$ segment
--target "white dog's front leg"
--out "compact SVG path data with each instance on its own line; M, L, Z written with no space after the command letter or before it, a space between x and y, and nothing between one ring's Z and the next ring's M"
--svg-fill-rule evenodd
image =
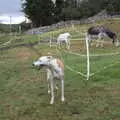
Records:
M53 104L54 102L54 82L52 78L50 82L51 82L51 99L50 104Z
M48 93L49 95L51 91L50 90L50 81L51 80L47 79L48 85Z
M57 85L57 80L54 80L54 87L57 91L59 89Z
M64 102L65 101L64 94L64 79L62 79L61 82L61 101Z

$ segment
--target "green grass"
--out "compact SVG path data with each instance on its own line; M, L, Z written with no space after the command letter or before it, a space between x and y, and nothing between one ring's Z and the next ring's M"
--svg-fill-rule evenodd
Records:
M91 76L89 81L86 82L84 78L76 73L69 71L66 67L66 65L70 66L74 69L86 74L86 57L75 56L60 50L61 52L57 52L55 47L49 48L49 45L37 45L33 47L19 47L3 51L0 51L0 120L120 120L120 73L119 75L120 67L120 55L98 56L90 57L91 73L95 73L95 75ZM46 55L49 51L53 56L61 58L60 53L62 53L62 57L65 63L65 102L61 104L60 97L60 91L55 91L55 105L49 105L50 97L47 93L47 87L46 74L44 70L38 71L32 68L32 62L39 57L38 52L42 55ZM120 47L114 47L110 44L104 48L95 48L97 47L90 48L90 55L96 54L115 53L120 51ZM85 49L81 48L81 41L72 41L72 50L76 49L75 52L81 54L85 54ZM35 36L26 36L23 42L27 43L32 42L37 40ZM78 36L78 32L75 30L77 26L76 25L74 31L70 30L71 34L75 36L72 37ZM49 32L39 37L48 37ZM89 25L83 25L80 27L86 29ZM54 34L56 35L59 34L60 30L56 30ZM17 42L14 44L22 44ZM107 69L103 69L106 65ZM108 65L113 64L112 67ZM113 63L118 62L115 64Z

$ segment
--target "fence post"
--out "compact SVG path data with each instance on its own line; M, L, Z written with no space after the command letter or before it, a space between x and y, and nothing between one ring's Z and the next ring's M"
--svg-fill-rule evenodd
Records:
M86 42L86 48L87 60L87 80L89 80L90 74L90 64L89 51L89 45L87 35L85 40Z

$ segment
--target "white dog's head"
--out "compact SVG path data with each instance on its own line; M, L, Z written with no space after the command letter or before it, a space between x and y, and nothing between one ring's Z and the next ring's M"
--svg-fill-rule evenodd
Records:
M45 66L49 66L50 61L52 58L52 56L43 56L41 57L36 61L33 62L33 66L39 69L40 69Z

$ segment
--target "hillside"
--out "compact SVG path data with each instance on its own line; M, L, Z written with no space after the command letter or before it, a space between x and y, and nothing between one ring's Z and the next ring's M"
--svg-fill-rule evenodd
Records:
M7 47L6 49L1 49L0 52L0 116L0 120L119 120L120 118L120 73L119 75L120 67L120 46L114 47L110 39L106 39L104 42L104 48L96 48L95 46L96 42L94 40L92 46L90 49L90 80L86 81L87 66L86 62L86 58L85 37L85 33L88 27L95 25L105 25L116 32L120 33L120 19L109 19L107 20L99 21L94 23L65 26L61 28L57 28L51 31L43 33L44 34L24 35L19 36L24 39L18 39L14 36L10 38L6 36L0 40L2 40L2 44L0 44L0 48ZM50 96L47 92L47 88L46 73L45 69L38 70L32 67L32 63L42 55L51 55L60 59L64 61L65 69L65 80L64 84L65 88L65 101L63 104L60 100L60 85L59 80L55 83L58 85L59 89L54 91L55 93L55 105L49 105L50 100ZM68 51L63 44L62 49L58 49L56 46L55 40L58 35L64 32L69 32L71 35L71 47L69 51ZM51 39L53 46L50 47L49 40ZM32 44L30 43L37 43L38 44Z

